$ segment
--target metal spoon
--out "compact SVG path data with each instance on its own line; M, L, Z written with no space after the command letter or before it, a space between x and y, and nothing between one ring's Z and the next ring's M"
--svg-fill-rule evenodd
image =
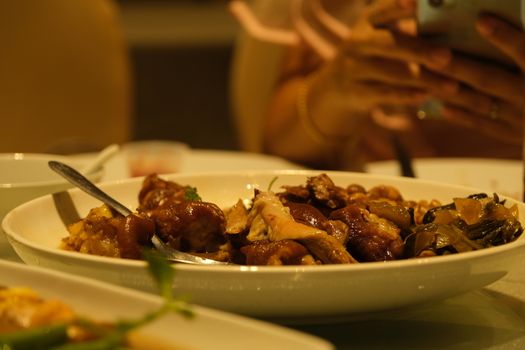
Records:
M132 214L131 210L107 194L77 171L71 167L63 163L56 161L49 161L48 164L50 168L62 176L80 189L98 199L109 206L122 215L125 216ZM204 265L229 265L230 263L224 262L200 257L174 249L166 244L154 233L151 241L157 250L165 254L168 260L181 263Z

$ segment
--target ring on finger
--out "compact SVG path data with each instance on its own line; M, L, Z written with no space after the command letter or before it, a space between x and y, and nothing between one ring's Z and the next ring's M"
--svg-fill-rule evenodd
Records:
M489 115L490 119L495 120L493 121L500 119L501 104L499 100L495 99L492 99L490 106Z

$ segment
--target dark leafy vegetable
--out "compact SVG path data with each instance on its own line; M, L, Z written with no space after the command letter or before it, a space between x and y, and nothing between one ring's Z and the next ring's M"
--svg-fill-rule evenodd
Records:
M465 252L508 243L517 239L522 233L523 229L514 212L515 207L508 208L504 206L505 201L500 201L499 197L495 194L493 198L489 198L486 194L476 194L465 198L458 198L452 203L431 209L426 214L423 219L424 225L412 227L405 239L406 246L405 251L408 257L412 257Z
M433 222L435 218L436 212L443 210L455 210L456 208L455 203L450 203L445 205L433 208L427 211L423 218L423 223L426 224ZM477 194L470 195L466 198L473 199L479 199L486 198L489 196L488 195L484 193L481 193Z

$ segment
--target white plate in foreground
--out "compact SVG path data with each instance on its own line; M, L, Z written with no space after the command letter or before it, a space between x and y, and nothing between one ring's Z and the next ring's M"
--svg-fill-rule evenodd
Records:
M174 289L181 293L191 293L194 303L244 314L265 317L287 317L329 316L382 310L407 306L444 298L487 285L499 279L521 263L525 248L525 240L523 236L515 242L498 247L454 255L397 261L343 265L263 267L233 266L200 266L178 265ZM51 196L46 196L21 205L9 213L3 221L3 228L16 252L27 264L44 266L142 290L153 291L153 284L146 272L145 262L95 256L59 250L60 240L68 234ZM195 186L204 200L215 203L224 208L231 206L240 198L252 199L254 188L266 189L276 176L273 188L277 190L282 185L304 184L308 176L318 175L319 171L260 171L205 174L175 174L165 177L181 184ZM375 185L385 184L397 187L406 199L437 199L447 204L455 197L463 197L480 191L474 189L414 179L340 172L327 173L340 186L357 183L369 188ZM143 180L136 178L121 182L102 184L102 188L131 208L137 208L137 196ZM71 198L80 215L85 216L91 208L101 203L79 190L70 190ZM525 213L525 205L518 202L522 223ZM508 204L518 203L509 198Z
M140 340L147 343L145 349L197 350L220 349L236 349L240 350L253 349L265 350L270 349L319 350L334 349L329 343L319 338L267 323L200 307L194 306L195 318L186 319L176 314L169 314L140 329ZM1 286L14 287L30 287L45 299L57 299L72 307L77 314L96 320L113 322L120 319L133 319L158 308L162 302L161 298L148 294L85 278L11 262L0 261Z

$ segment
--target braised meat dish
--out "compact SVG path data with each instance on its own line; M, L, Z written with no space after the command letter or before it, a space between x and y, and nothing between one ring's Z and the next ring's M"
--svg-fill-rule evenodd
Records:
M451 254L481 249L512 242L524 231L518 219L517 205L508 207L497 195L474 194L466 198L455 198L445 205L435 200L406 200L396 188L385 185L367 189L357 184L350 184L346 187L337 186L327 174L309 177L304 185L284 186L275 192L256 190L248 205L241 199L227 209L201 199L195 188L162 179L153 174L145 178L138 196L139 205L135 213L124 218L105 206L92 209L86 218L69 227L70 235L62 240L62 248L91 254L140 260L142 248L152 245L150 241L153 231L166 243L176 249L212 259L250 265L301 265L340 264L395 260Z

